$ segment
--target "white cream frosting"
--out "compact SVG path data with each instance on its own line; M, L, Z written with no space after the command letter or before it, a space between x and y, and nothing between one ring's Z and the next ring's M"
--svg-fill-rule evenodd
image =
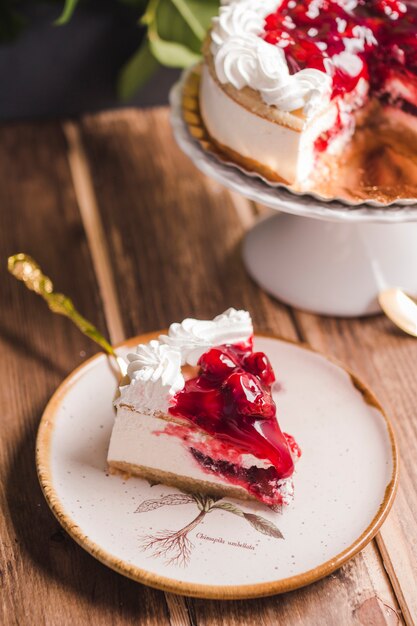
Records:
M188 318L181 323L172 323L166 336L161 336L160 341L181 352L181 363L196 366L201 355L212 346L245 341L253 335L253 328L251 318L247 311L230 308L212 320L199 320Z
M265 103L284 111L292 111L302 109L308 118L329 101L331 89L331 77L324 72L314 69L303 69L291 76L283 49L265 42L260 36L263 31L265 17L277 9L280 3L276 0L255 1L251 0L235 0L220 7L218 18L214 18L211 36L212 43L211 48L217 77L222 84L231 83L237 90L247 86L259 92Z
M137 345L136 352L126 355L129 362L127 373L130 379L130 384L120 387L120 394L117 404L127 404L132 406L136 409L146 413L165 412L168 407L170 399L184 387L184 379L181 372L181 356L179 352L166 345L162 345L159 341L153 340L146 344Z
M127 372L129 377L133 380L145 370L152 370L156 373L160 373L166 383L176 388L178 387L177 373L178 369L178 355L176 351L169 348L169 346L161 345L159 341L155 340L151 340L148 344L139 344L136 349L135 353L129 353L127 356L129 363Z
M127 355L130 384L120 387L120 395L115 405L128 405L136 411L146 414L163 413L167 411L174 395L184 387L185 382L180 366L187 364L195 366L201 355L211 347L227 343L236 343L248 340L253 334L252 322L248 312L231 308L211 320L199 320L188 318L181 323L174 323L170 327L167 335L161 335L158 340L153 340L146 344L139 344L135 352Z

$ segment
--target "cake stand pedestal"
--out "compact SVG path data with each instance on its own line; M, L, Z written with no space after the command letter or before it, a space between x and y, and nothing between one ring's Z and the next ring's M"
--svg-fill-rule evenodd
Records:
M380 312L377 296L380 290L390 286L399 286L417 295L417 223L401 224L347 224L295 216L282 213L259 221L246 236L243 247L243 254L246 267L253 278L267 291L282 301L298 308L326 315L345 316L360 316Z
M380 311L377 300L378 292L387 287L400 287L412 294L417 294L417 204L410 201L402 201L386 206L373 202L350 206L342 200L325 201L317 196L293 193L283 186L275 186L233 165L219 160L201 147L191 135L182 115L182 88L186 75L172 90L170 95L172 128L178 144L200 170L228 188L252 200L278 211L276 215L260 220L246 236L243 247L244 262L251 276L267 291L282 301L298 308L325 315L348 316L364 316Z

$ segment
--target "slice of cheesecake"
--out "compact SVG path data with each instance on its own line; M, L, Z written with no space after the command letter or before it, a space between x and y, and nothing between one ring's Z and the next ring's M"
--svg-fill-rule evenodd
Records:
M256 499L270 506L286 504L292 501L294 461L301 454L293 438L281 432L271 391L275 378L271 365L265 354L253 351L253 329L248 312L230 309L210 322L187 319L180 324L172 324L168 334L137 348L135 353L128 355L130 383L123 386L116 404L117 414L108 452L108 463L111 470L174 486L182 490L243 499Z

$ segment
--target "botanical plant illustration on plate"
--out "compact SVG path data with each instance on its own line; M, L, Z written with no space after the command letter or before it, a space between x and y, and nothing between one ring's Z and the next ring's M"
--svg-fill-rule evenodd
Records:
M188 565L194 546L189 536L207 515L219 510L235 515L247 521L254 529L263 534L279 539L284 539L283 535L273 522L259 515L246 512L234 504L211 496L196 494L174 493L155 499L148 499L140 504L134 513L146 513L165 506L173 506L189 504L195 504L199 512L197 516L185 526L179 530L162 530L153 534L143 536L140 540L141 550L150 552L153 557L164 559L166 564L184 567Z

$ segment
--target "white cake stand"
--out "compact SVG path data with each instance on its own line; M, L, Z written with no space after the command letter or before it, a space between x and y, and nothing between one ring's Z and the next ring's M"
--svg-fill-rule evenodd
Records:
M377 299L378 291L388 287L401 287L410 293L417 294L417 204L406 201L384 207L373 202L350 206L342 201L324 201L309 195L297 195L282 187L273 187L258 177L249 175L238 168L220 161L202 149L189 132L182 115L181 100L183 78L171 91L171 122L175 138L180 147L201 171L235 192L277 211L275 215L260 220L246 235L243 246L244 261L250 275L268 292L282 301L298 308L325 315L348 316L366 316L380 311Z

